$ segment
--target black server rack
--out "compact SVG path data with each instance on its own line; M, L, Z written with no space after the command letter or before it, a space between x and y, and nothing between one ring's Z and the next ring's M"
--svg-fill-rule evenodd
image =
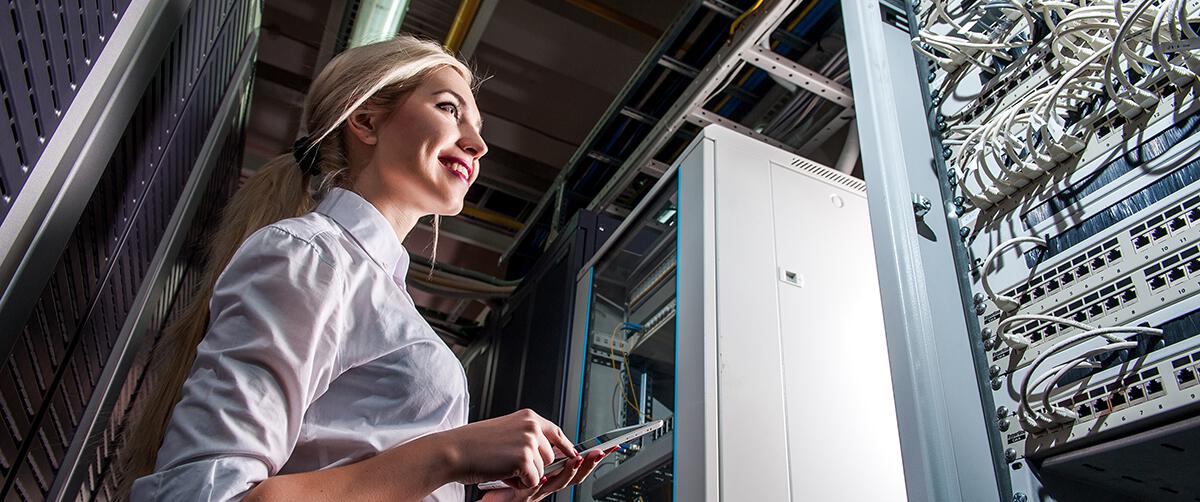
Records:
M113 470L127 416L137 404L146 364L156 348L156 335L193 291L207 235L238 180L261 3L255 0L137 2L128 0L92 0L75 2L6 2L0 5L0 92L3 96L0 133L0 177L4 296L0 311L0 475L0 500L114 499Z

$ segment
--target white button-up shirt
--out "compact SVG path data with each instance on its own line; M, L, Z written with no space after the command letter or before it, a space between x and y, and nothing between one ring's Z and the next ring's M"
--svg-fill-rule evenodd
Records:
M210 323L159 450L155 473L135 481L132 500L237 500L268 476L317 470L356 462L423 435L464 425L468 415L467 379L460 362L417 311L404 283L410 258L387 220L368 202L349 190L333 189L312 213L273 224L249 236L218 279L210 306ZM464 487L456 483L441 487L425 501L463 501Z

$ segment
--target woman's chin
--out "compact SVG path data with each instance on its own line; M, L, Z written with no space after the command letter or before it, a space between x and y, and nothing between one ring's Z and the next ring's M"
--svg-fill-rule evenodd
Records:
M438 215L447 217L451 217L458 216L464 210L464 203L460 200L455 203L451 203L444 207L444 210L437 212Z

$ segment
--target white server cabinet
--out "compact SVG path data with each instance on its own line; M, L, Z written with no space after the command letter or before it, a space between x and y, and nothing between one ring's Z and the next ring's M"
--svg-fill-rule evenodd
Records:
M772 500L905 500L905 481L864 185L859 181L795 155L716 126L708 126L579 275L575 328L568 386L564 430L581 440L616 427L653 419L667 420L667 428L607 458L589 480L569 494L572 500L715 501Z

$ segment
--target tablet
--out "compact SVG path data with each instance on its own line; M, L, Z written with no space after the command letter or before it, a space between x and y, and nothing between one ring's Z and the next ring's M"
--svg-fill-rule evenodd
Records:
M575 450L582 456L593 451L603 451L640 437L663 426L663 420L656 420L642 424L616 429L600 435L575 445ZM550 475L562 469L567 459L563 457L556 460L544 468L544 475ZM492 490L509 487L502 481L497 480L478 484L478 487L483 490Z

